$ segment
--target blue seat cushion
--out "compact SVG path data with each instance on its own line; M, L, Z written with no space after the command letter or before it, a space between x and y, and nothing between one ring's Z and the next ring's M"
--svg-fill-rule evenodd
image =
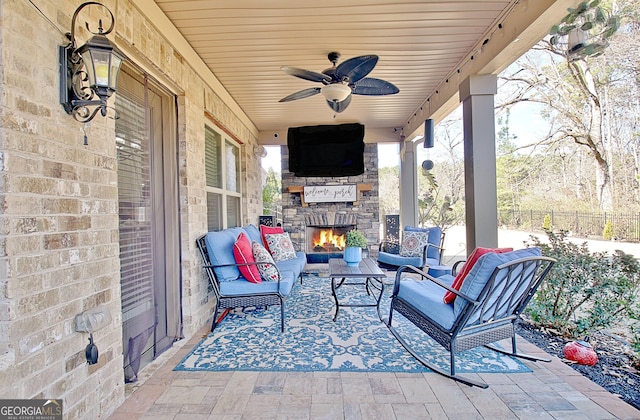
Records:
M256 295L273 294L278 293L278 282L270 281L263 281L260 283L251 283L243 277L240 277L235 280L222 282L220 284L220 291L222 296L233 296ZM288 296L292 289L295 279L294 273L290 271L281 272L281 279L279 283L280 289L279 291L281 295Z
M243 227L243 228L249 239L252 242L256 241L264 246L262 242L262 238L259 230L255 225L251 224L248 225Z
M468 296L472 299L477 299L487 283L496 267L500 265L517 259L536 256L540 256L541 252L539 248L533 247L500 254L496 253L488 253L480 257L464 280L459 292ZM457 318L465 307L467 302L463 299L457 298L454 302L454 313ZM496 279L498 281L508 275L508 271L502 271ZM473 319L468 322L473 322Z
M421 257L406 257L391 253L380 251L378 257L378 261L382 263L398 267L404 265L410 265L415 267L422 268L423 266ZM426 266L436 265L440 265L438 259L426 258Z
M394 266L411 265L417 267L422 267L422 257L404 257L399 255L381 251L378 256L378 261L382 263Z
M237 264L236 263L233 253L233 247L238 235L245 231L239 227L235 227L216 232L210 232L205 235L205 242L211 265ZM220 267L214 268L215 275L220 282L232 281L240 277L240 272L236 266L230 266L228 267Z
M455 320L453 304L445 304L442 297L447 290L428 280L419 280L408 278L403 278L400 282L398 294L397 296L443 328L447 330L451 329ZM446 275L438 278L438 280L450 286L455 278L450 275Z
M276 265L281 273L288 271L293 272L294 278L298 276L302 271L306 263L306 253L298 251L295 259L284 260L276 262Z

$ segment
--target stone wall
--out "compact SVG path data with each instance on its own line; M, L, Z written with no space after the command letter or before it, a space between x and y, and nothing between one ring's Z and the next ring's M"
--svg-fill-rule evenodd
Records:
M0 88L2 92L0 122L0 398L62 398L65 418L82 419L106 418L124 399L124 387L120 301L120 281L117 161L114 120L97 116L87 127L67 115L59 102L58 47L68 43L63 33L71 28L71 17L81 2L74 0L38 0L39 12L31 3L20 0L0 1L0 28ZM128 55L129 62L142 68L176 95L178 106L181 254L184 334L187 338L208 322L213 309L194 240L207 230L204 157L204 124L222 126L242 143L243 223L256 222L261 210L260 162L251 152L257 141L254 128L249 126L225 104L204 77L195 73L193 65L167 41L167 37L128 0L106 0L106 4L116 16L116 30L108 37ZM88 365L84 356L89 334L74 332L74 315L103 304L112 312L113 321L93 335L101 354L97 365ZM88 17L80 17L76 34L80 46L90 36L83 26ZM88 145L83 145L84 127L89 140Z
M365 170L363 174L357 176L339 177L297 177L292 173L288 171L289 153L287 146L281 146L282 168L282 188L283 228L289 233L296 248L304 250L306 246L305 232L306 228L306 218L327 214L330 220L335 220L334 215L346 215L345 219L351 220L355 217L357 228L363 232L367 238L369 253L373 256L377 255L377 246L379 242L379 229L378 162L377 145L366 143L364 157ZM308 206L303 206L300 193L289 193L289 187L322 185L343 185L345 184L370 184L372 187L370 191L361 192L357 203L346 202L328 203L308 203Z

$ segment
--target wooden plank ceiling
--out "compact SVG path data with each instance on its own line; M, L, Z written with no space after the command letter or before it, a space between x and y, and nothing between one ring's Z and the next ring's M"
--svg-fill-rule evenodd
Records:
M325 0L320 3L301 0L154 0L165 13L260 131L280 129L292 126L359 122L373 128L402 127L440 83L455 70L514 6L514 0L459 0L455 1L435 0L396 1L390 0ZM343 113L335 114L320 95L281 104L279 99L299 90L322 85L285 74L279 67L290 66L319 72L331 66L326 54L333 51L341 53L341 61L359 55L374 54L379 56L379 62L369 76L386 80L396 85L401 93L388 96L370 96L354 95L351 104Z

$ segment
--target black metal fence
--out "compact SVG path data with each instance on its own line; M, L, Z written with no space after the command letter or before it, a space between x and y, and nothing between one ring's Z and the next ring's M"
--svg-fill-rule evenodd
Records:
M571 232L575 236L590 238L602 238L606 223L610 222L613 229L613 239L635 243L640 241L640 213L596 213L561 211L517 210L499 211L499 224L511 228L531 230L542 230L545 225L545 216L554 230L563 230Z

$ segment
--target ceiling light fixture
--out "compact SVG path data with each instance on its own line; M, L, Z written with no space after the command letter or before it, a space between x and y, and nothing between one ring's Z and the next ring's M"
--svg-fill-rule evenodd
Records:
M327 101L334 102L341 102L345 100L351 93L351 89L348 85L340 83L334 83L326 85L321 88L321 92Z
M65 34L70 42L67 46L59 46L60 90L60 102L68 114L72 115L77 121L86 123L92 120L99 110L102 116L106 116L108 107L107 100L116 91L118 72L125 57L106 37L114 28L115 20L111 11L101 3L95 2L85 2L76 9L72 18L71 32ZM76 19L83 8L90 5L97 5L103 7L107 11L111 21L110 26L104 31L101 18L98 22L98 32L94 32L89 29L89 24L85 23L86 29L94 36L82 46L76 47L75 31ZM114 118L118 118L114 110ZM93 111L88 107L95 107Z

